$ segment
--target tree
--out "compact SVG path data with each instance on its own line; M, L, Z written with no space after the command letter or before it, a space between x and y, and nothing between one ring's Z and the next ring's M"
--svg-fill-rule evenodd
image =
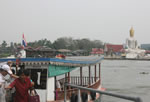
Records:
M102 41L98 40L94 40L93 42L92 40L93 46L93 48L103 48L103 44L104 45Z
M14 45L12 41L10 44L10 48L13 49L14 49Z
M56 49L67 49L68 45L69 45L67 41L67 38L65 37L61 37L63 38L58 38L55 42L54 40L53 47Z
M5 40L4 40L2 44L2 48L6 48L7 44Z
M28 45L29 46L36 48L36 47L43 46L50 47L51 49L52 45L52 44L50 40L44 39L42 39L40 40L32 42L29 42Z

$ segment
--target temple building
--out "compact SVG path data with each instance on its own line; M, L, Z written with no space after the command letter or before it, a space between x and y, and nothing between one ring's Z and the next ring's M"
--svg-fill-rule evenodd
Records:
M109 57L107 56L114 57L121 57L121 54L124 52L123 45L116 44L118 45L114 44L105 44L104 47L104 54L106 58L106 56Z

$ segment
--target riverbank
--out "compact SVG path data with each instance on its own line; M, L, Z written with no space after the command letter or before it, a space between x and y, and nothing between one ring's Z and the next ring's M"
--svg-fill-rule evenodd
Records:
M128 58L116 57L104 57L105 60L135 60L146 61L150 61L150 58Z

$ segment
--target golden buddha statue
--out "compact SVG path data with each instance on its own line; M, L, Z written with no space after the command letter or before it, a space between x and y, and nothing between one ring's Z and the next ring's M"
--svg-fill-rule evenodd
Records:
M131 27L130 32L130 37L134 37L134 31L133 27Z
M130 32L130 39L129 37L126 41L126 45L128 49L137 49L138 47L137 40L134 39L134 31L133 27L131 27Z
M126 58L139 58L137 57L141 56L139 57L144 56L145 52L146 51L138 48L137 40L134 39L134 30L132 26L129 32L130 32L130 37L126 39L126 50L125 48L126 54Z

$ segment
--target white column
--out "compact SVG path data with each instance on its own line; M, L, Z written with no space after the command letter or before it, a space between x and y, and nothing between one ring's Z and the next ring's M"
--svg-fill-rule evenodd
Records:
M51 77L47 79L47 101L54 101L55 93L54 94L55 88L55 84L54 77Z

